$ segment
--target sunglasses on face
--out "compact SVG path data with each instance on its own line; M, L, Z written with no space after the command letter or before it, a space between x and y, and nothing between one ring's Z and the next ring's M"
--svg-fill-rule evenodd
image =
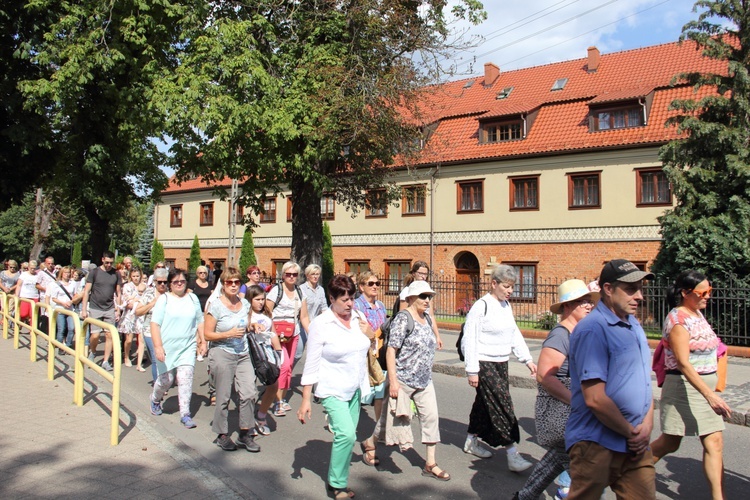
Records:
M156 283L158 285L163 285L167 284L167 281L165 280L157 280Z
M299 273L284 273L284 276L288 278L293 277L298 277Z
M196 274L207 274L207 272L205 271L201 271Z
M377 281L368 281L366 284L371 287L375 286L379 286L379 282Z
M249 273L247 274L249 275L260 275L260 272L258 271L253 271Z
M423 293L418 296L419 299L423 300L427 300L432 298L432 295L427 293Z
M691 293L695 294L698 298L702 299L706 299L711 297L712 293L712 289L710 286L708 289L701 291L691 290Z
M173 280L171 283L171 284L176 285L181 285L186 284L187 281L183 279L181 280Z
M234 280L226 280L224 283L229 286L238 286L241 284L241 280L237 279L232 279Z

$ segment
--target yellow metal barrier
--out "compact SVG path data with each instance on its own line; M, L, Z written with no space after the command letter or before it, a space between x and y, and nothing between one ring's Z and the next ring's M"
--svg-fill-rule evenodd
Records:
M48 343L48 380L54 380L54 362L57 348L74 356L74 394L73 401L78 407L84 404L84 371L86 366L92 369L113 385L112 394L111 427L111 445L117 445L119 441L119 424L121 381L122 349L118 331L114 325L95 319L87 318L81 323L80 317L74 312L62 309L52 308L49 304L37 303L32 300L0 292L0 304L2 304L2 326L3 338L8 339L8 328L12 322L14 329L14 348L19 349L19 335L22 327L26 327L30 332L30 360L35 363L37 355L37 336L41 335ZM96 327L110 334L112 340L114 361L112 374L86 357L84 348L86 327ZM55 339L57 321L64 320L64 316L74 317L75 351ZM24 301L31 305L30 325L20 320L20 305ZM48 330L47 334L38 329L37 319L43 308L47 312ZM14 307L12 316L8 307L12 303Z

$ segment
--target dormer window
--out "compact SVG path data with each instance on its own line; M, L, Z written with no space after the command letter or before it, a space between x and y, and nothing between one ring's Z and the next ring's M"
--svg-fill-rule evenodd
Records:
M520 120L510 122L486 124L482 128L482 139L484 143L490 143L510 141L523 139L523 125Z
M568 78L559 78L561 79L557 79L550 90L551 91L559 91L564 89L568 81Z
M500 100L508 98L512 91L513 91L514 87L507 87L497 94L496 99Z
M643 111L643 107L637 104L630 104L618 107L612 107L604 109L592 109L590 116L590 129L592 132L597 131L603 131L644 126Z

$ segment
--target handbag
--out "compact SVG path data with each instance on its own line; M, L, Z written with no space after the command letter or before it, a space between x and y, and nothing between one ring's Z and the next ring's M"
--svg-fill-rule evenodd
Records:
M538 384L538 394L536 399L535 408L536 441L542 446L549 448L560 446L564 446L565 438L565 429L570 411L570 406L562 401L552 396L545 390L541 384ZM570 378L559 379L569 390L570 386Z
M372 388L381 384L385 381L385 375L375 354L374 354L372 349L368 349L367 359L368 363L368 367L369 383Z
M249 333L247 336L250 353L256 377L262 384L267 386L272 385L278 380L280 373L280 369L275 363L268 359L266 352L261 345L257 341L255 333Z

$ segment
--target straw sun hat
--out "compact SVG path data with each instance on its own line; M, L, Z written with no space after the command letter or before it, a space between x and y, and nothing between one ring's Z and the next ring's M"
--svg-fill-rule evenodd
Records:
M562 311L562 306L566 303L574 301L584 296L589 295L595 304L600 298L600 293L590 291L587 286L582 280L576 279L572 279L564 282L558 286L558 302L551 305L550 307L550 311L555 314L560 314Z

